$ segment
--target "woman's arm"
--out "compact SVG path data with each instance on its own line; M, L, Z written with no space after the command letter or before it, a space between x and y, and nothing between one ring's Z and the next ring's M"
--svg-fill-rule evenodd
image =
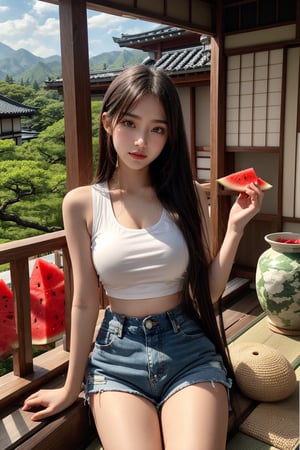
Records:
M209 269L209 281L212 301L216 302L222 294L226 286L240 241L243 235L244 229L247 224L260 210L263 198L263 194L259 187L252 183L247 187L245 192L241 193L237 198L230 211L227 228L223 242L219 251L215 257L211 261ZM202 200L202 208L207 210L207 206L204 205ZM207 230L211 227L207 226Z
M69 406L76 400L80 391L91 346L99 310L99 302L98 279L92 262L91 255L90 227L92 210L91 201L91 187L81 187L69 192L64 199L63 206L64 225L68 247L72 264L74 290L71 317L71 336L69 366L66 381L63 388L54 390L42 390L34 394L25 400L23 410L29 410L37 408L44 408L33 414L32 420L40 420L57 413Z

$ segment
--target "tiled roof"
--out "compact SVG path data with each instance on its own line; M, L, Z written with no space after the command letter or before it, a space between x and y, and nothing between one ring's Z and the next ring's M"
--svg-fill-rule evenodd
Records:
M32 107L27 106L9 98L0 94L0 116L25 116L35 114L38 108Z
M179 49L174 51L167 51L162 54L161 58L156 61L156 62L150 58L146 58L142 64L153 65L157 68L165 70L170 75L175 75L209 71L210 69L210 45L200 45L200 46L183 49ZM90 74L90 84L101 82L103 83L112 81L123 69L113 70L114 71L108 70L98 71ZM61 87L63 82L62 78L58 78L55 80L49 80L45 81L46 85L53 88L57 87Z
M90 82L93 83L100 81L103 82L109 82L114 78L121 72L122 72L122 69L118 69L114 70L106 70L94 72L93 71L90 75Z
M164 52L159 60L156 61L154 65L156 67L164 70L171 75L175 75L183 72L187 73L193 71L210 71L210 46L198 46L193 48L180 49L173 51Z
M129 46L135 43L145 43L159 41L163 40L167 38L171 38L175 36L179 36L183 34L188 32L186 30L174 27L168 26L161 26L153 30L137 34L121 34L121 37L113 37L113 41L119 45L120 47L124 47Z
M151 65L164 70L171 76L182 75L186 75L190 73L197 73L210 71L211 48L209 36L201 35L200 40L200 45L186 48L181 48L174 50L164 51L161 57L156 61L148 57L143 62L143 64ZM122 45L118 42L120 46L126 46L125 41L128 46L130 39L146 39L149 41L151 38L161 40L163 35L170 37L172 33L180 33L186 31L173 27L163 27L149 32L141 33L137 35L122 35ZM98 71L90 74L90 84L110 82L123 70L119 69L117 70L108 70ZM46 86L53 88L61 87L63 82L62 77L55 80L49 80L45 81Z

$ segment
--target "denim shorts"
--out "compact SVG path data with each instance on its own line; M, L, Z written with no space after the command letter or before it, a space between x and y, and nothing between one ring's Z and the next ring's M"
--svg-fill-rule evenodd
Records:
M139 395L149 400L159 409L168 398L178 391L190 385L203 382L222 383L228 390L232 384L231 379L226 377L226 371L221 356L217 354L213 343L206 337L199 324L187 316L180 306L172 310L161 314L148 316L143 318L131 317L120 315L107 308L89 360L86 383L85 398L88 403L90 393L101 393L107 391L119 391Z

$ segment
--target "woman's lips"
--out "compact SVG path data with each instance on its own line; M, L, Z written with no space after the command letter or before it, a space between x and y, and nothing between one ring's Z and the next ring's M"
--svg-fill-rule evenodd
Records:
M129 155L134 159L138 160L142 160L146 158L146 155L144 153L136 152L129 152Z

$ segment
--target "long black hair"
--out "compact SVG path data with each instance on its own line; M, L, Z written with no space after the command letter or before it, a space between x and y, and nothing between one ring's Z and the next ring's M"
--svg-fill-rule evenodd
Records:
M99 183L110 180L116 168L117 162L117 155L113 145L111 134L107 134L102 123L101 116L105 112L111 121L112 129L143 95L150 94L159 99L165 112L168 126L168 139L161 153L150 165L150 173L153 186L159 199L164 207L173 218L182 232L187 243L189 254L189 261L183 289L183 296L184 306L189 315L200 321L205 332L215 345L217 350L222 356L229 375L233 377L224 329L223 321L218 325L210 294L208 275L209 262L204 246L209 247L205 239L205 220L192 174L190 158L186 136L181 105L177 91L171 79L161 70L142 65L136 65L124 70L111 82L104 96L100 118L99 147L99 157L98 166L94 182Z

